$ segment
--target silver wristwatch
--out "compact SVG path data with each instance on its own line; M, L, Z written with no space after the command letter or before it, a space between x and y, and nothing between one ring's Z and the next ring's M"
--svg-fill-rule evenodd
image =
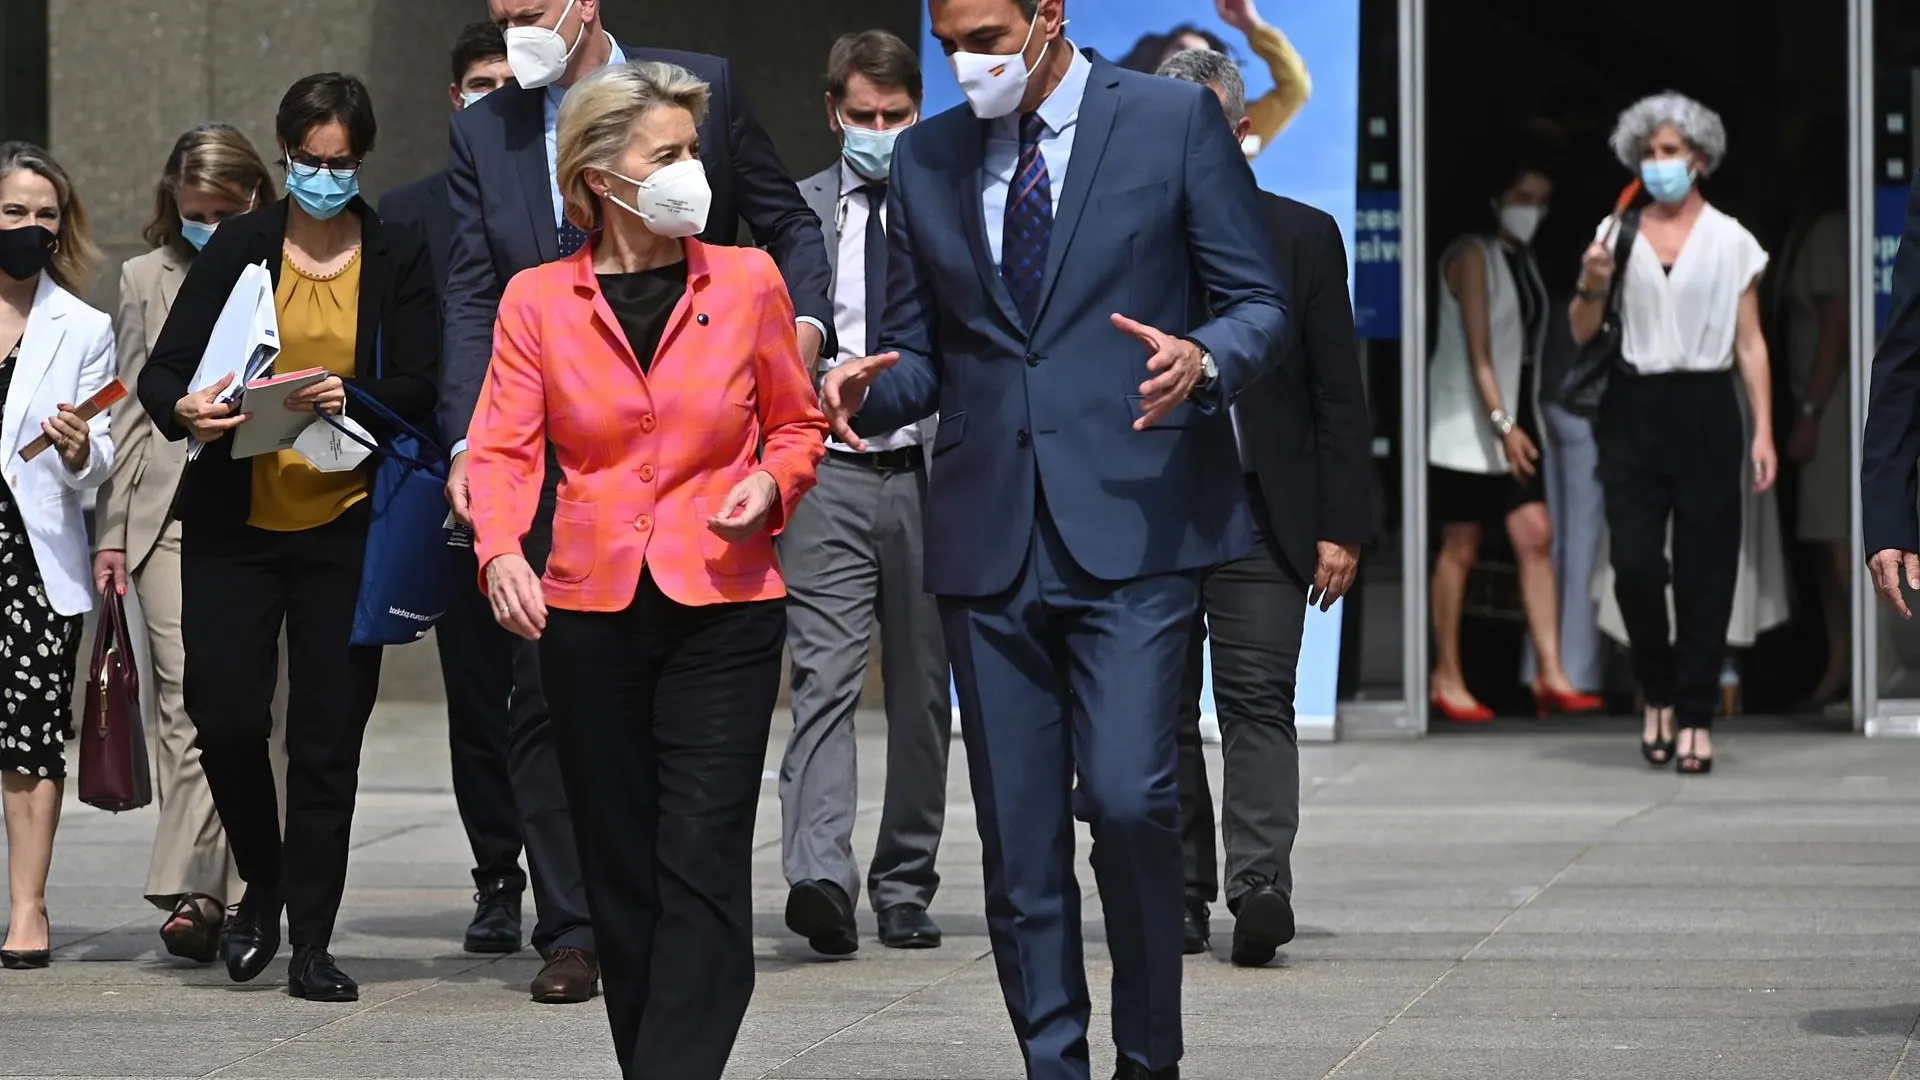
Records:
M1498 434L1503 438L1515 428L1515 422L1512 416L1503 409L1495 409L1489 415L1490 422Z
M1219 370L1213 355L1207 351L1203 351L1201 358L1202 385L1207 385L1212 383L1218 378Z

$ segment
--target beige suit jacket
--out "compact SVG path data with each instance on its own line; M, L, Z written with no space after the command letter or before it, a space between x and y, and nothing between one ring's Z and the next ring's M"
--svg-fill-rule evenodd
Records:
M142 565L163 533L185 464L186 443L167 441L148 417L136 393L131 392L111 410L111 434L119 453L98 499L99 524L96 550L124 550L130 573ZM125 262L120 277L119 302L114 324L118 353L118 377L133 391L185 276L187 261L184 253L168 245Z

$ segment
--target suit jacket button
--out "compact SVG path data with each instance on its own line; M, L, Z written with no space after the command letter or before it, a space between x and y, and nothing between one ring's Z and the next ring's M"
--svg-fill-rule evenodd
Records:
M642 515L636 519L634 524L635 530L644 532L649 530L651 526L651 518L647 515Z
M1028 353L1024 358L1029 367L1038 367L1043 359L1038 354L1032 353Z
M640 425L643 432L651 433L656 428L656 419L654 414L648 413L641 418Z
M1018 446L1023 448L1028 446L1031 440L1029 434L1025 429L1017 431L1016 442Z
M639 476L642 481L649 483L653 481L655 477L655 472L654 467L649 464L641 467L639 471Z

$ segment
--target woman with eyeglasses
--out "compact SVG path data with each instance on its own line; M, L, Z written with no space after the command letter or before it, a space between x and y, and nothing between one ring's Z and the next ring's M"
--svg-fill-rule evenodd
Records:
M216 400L229 379L193 393L188 387L222 308L246 265L266 263L273 278L282 374L321 367L329 376L285 400L288 410L344 412L347 381L408 421L427 421L435 404L439 347L438 308L427 251L414 230L385 226L358 194L358 169L375 142L376 122L368 91L358 78L329 72L298 80L280 103L275 125L290 197L222 224L194 262L138 383L142 404L170 441L192 437L204 447L182 479L180 495L184 694L209 787L245 889L227 923L225 957L230 977L246 982L263 972L279 951L282 908L293 953L288 984L292 996L323 1001L356 1001L359 989L328 952L344 884L361 746L377 689L381 650L350 644L370 520L370 465L322 471L294 450L235 459L230 436L248 418ZM268 749L277 643L283 624L288 644L286 823L282 837ZM389 434L366 418L377 439Z
M237 897L241 884L204 778L182 694L183 654L180 641L180 524L169 516L186 460L184 444L166 441L133 394L112 408L112 435L119 452L99 496L94 581L97 592L136 590L150 645L151 675L157 691L158 715L154 719L156 792L160 814L145 892L148 900L168 914L159 935L171 955L205 964L215 959L228 898ZM275 198L275 184L257 150L239 131L225 124L206 124L184 133L174 145L156 188L154 215L143 235L153 249L122 265L115 330L121 381L135 386L194 258L226 220L246 213Z

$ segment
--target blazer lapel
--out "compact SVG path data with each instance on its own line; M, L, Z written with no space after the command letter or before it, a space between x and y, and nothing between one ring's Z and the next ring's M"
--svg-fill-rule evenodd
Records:
M985 294L993 302L1009 325L1016 328L1024 327L1024 321L1014 304L992 256L987 237L983 204L984 172L984 158L987 122L977 122L977 137L962 139L957 149L958 161L955 170L955 192L960 212L959 221L973 256L972 261L978 271Z
M382 298L387 294L387 283L393 272L384 226L369 206L362 217L363 245L356 326L355 373L362 378L377 378L382 376L380 350L383 344L381 334Z
M1035 326L1043 316L1083 214L1094 178L1097 174L1114 125L1120 93L1116 69L1097 57L1092 57L1094 70L1090 73L1078 115L1071 156L1049 246L1047 265L1035 311Z
M181 263L176 259L173 251L167 250L160 267L158 278L158 300L163 318L170 313L172 304L184 279L185 270Z
M516 165L541 263L559 258L558 233L553 214L552 197L553 183L546 157L545 124L545 90L523 90L518 108L508 113L507 146Z
M28 418L25 413L31 406L40 384L46 377L60 348L64 334L65 299L47 274L43 272L28 318L6 398L4 411L0 413L0 443L9 458L20 443L23 429L30 423L37 434L41 417Z

